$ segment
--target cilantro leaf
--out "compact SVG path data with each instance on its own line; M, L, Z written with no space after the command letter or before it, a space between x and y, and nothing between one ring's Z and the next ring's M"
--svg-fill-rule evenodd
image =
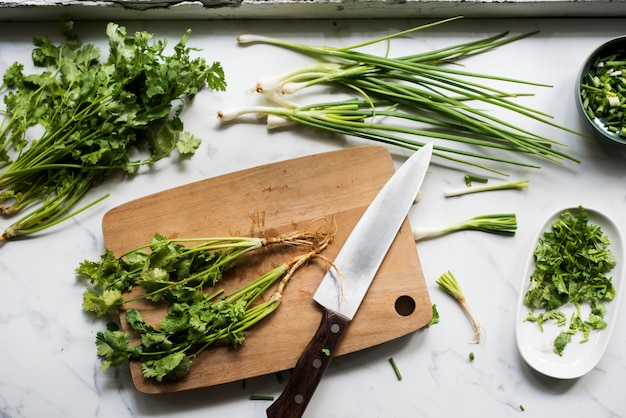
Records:
M179 379L188 373L191 363L190 359L182 352L177 352L157 359L145 361L142 365L142 370L145 377L150 378L154 378L160 382L166 379L174 380Z

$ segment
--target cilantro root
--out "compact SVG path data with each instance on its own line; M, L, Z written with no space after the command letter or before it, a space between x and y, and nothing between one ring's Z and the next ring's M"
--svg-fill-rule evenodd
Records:
M175 46L171 55L165 53L166 41L153 41L153 34L141 31L129 36L125 28L114 23L107 24L109 58L101 62L99 49L90 44L83 44L73 32L73 22L67 22L61 27L66 40L57 46L47 37L33 38L33 64L43 70L39 73L24 74L24 66L16 62L5 70L0 88L4 93L5 108L0 119L0 213L4 216L16 215L21 217L5 230L0 242L42 231L66 220L99 202L103 197L76 209L81 198L115 172L135 174L141 165L149 165L168 156L175 150L182 156L193 154L200 144L199 138L185 131L180 117L183 110L201 89L225 90L226 85L222 67L216 62L209 64L202 58L191 59L192 48L186 46L191 32L186 32ZM36 140L30 140L26 132L37 126L42 132Z

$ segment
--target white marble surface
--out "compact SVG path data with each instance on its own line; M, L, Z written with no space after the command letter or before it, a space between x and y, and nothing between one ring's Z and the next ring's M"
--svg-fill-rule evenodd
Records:
M518 215L519 233L511 239L474 232L464 232L417 244L433 303L438 306L442 322L405 338L334 360L306 412L308 417L543 417L554 414L565 417L592 416L596 418L626 416L623 379L626 374L626 323L618 322L607 352L594 370L577 380L561 381L543 377L528 368L518 354L514 337L515 306L523 267L538 229L555 209L569 205L589 205L604 212L626 228L626 149L613 148L529 122L527 126L568 144L568 151L583 162L556 166L542 161L542 170L510 169L511 177L531 179L527 191L507 191L445 199L443 190L463 186L462 173L435 163L430 169L423 188L423 199L410 215L413 224L438 224L486 213L513 212ZM199 416L262 417L268 402L248 400L250 393L278 395L282 386L273 375L222 386L166 395L144 395L135 390L126 367L105 373L99 370L94 345L95 334L103 325L81 313L83 287L72 272L82 259L95 259L104 251L100 222L105 211L134 198L198 180L275 161L361 144L293 130L269 134L261 124L239 124L222 129L214 113L224 107L254 103L257 99L249 91L259 77L277 73L305 62L305 58L290 52L263 46L240 48L235 45L235 36L247 32L270 34L318 44L346 45L419 23L410 20L328 21L294 21L126 22L129 30L144 29L174 41L189 27L193 29L190 45L202 48L205 57L223 62L229 85L227 93L203 92L185 115L186 128L202 136L204 142L194 158L181 164L170 159L159 164L152 172L125 181L112 181L92 193L94 197L110 191L112 196L96 208L35 239L10 242L0 249L0 417L104 417ZM517 33L540 29L539 35L467 61L469 69L554 84L553 89L529 89L537 94L524 102L553 114L558 123L582 130L574 104L574 78L585 56L600 43L622 32L626 20L501 20L459 21L393 44L395 53L414 47L432 48L507 30ZM56 24L19 22L0 25L0 70L15 60L29 64L32 36L56 33ZM471 345L472 334L469 323L457 305L434 284L438 276L450 268L462 284L468 300L487 334L481 345ZM104 45L104 22L77 24L82 40ZM387 360L393 355L405 379L397 381ZM405 155L401 150L396 159L399 165ZM620 306L621 318L626 314L626 306ZM476 354L473 363L468 360L469 352ZM0 219L0 228L9 223Z

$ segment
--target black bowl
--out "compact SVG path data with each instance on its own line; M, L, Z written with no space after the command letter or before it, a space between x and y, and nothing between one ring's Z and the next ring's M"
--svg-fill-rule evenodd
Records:
M583 107L583 100L581 96L581 85L588 73L595 74L594 64L599 59L615 53L626 51L626 36L620 36L606 42L593 51L584 63L580 70L576 83L576 90L575 94L577 107L581 115L597 137L615 143L626 144L626 137L622 136L617 132L610 131L606 125L606 118L602 118L596 117L592 119L585 111Z

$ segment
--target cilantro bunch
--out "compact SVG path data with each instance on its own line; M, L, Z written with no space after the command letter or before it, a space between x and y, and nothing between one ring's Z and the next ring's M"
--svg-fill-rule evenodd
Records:
M607 325L603 318L606 311L605 303L613 300L616 291L611 278L608 274L616 264L615 257L609 247L610 241L598 225L590 224L588 212L582 206L576 211L567 211L561 214L558 220L552 225L551 230L544 233L534 251L535 269L530 278L530 285L525 297L525 304L532 309L541 309L545 311L537 315L530 313L525 320L537 322L541 329L544 321L555 320L559 326L567 325L567 317L558 309L567 304L572 304L577 307L578 314L572 317L567 331L563 331L556 339L554 351L561 356L566 344L571 341L571 336L581 331L584 336L581 342L587 341L591 329L604 329ZM585 303L589 304L591 311L587 319L581 319L580 306Z
M116 322L110 323L105 330L96 334L97 353L102 358L101 369L106 370L130 360L142 360L142 371L146 378L175 380L184 376L197 356L217 341L224 340L233 345L242 345L245 339L244 332L275 311L281 303L283 290L296 270L320 253L332 239L331 232L294 232L266 238L233 237L169 239L156 233L150 242L119 257L107 249L98 261L83 260L76 270L79 276L89 281L93 285L84 292L83 309L97 316L104 316L122 308L129 327L128 331L122 330ZM221 281L225 272L233 268L242 257L270 245L298 246L307 248L307 252L281 264L222 298L222 290L207 292ZM136 305L127 305L140 300L146 301L141 307L153 309L152 303L167 305L167 312L156 325L147 324ZM259 301L269 288L279 282L271 296Z
M76 203L94 186L99 184L116 171L134 175L140 166L151 164L170 155L176 148L181 155L192 155L200 144L200 139L185 131L179 114L201 89L226 90L223 68L217 61L209 65L203 58L191 59L192 48L187 46L190 34L189 29L174 47L170 56L166 52L167 41L153 41L153 34L141 31L129 36L124 27L111 23L107 24L108 58L102 62L99 49L91 44L83 44L73 31L73 22L66 22L61 28L66 40L57 46L46 36L33 38L32 62L42 72L25 75L23 64L16 62L5 71L0 88L4 93L4 115L0 123L0 214L7 216L21 214L20 218L5 230L0 241L37 232L58 224L102 199L76 210ZM35 140L31 138L34 128L40 132Z

